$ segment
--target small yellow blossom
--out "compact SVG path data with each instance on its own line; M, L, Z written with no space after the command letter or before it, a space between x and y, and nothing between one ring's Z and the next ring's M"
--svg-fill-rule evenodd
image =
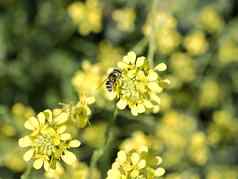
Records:
M235 118L233 112L228 110L220 110L213 113L213 123L211 123L208 129L208 139L210 143L214 145L232 143L235 141L236 141L238 130L238 125L237 118Z
M112 15L113 20L116 21L118 29L122 31L129 32L133 31L134 27L134 23L136 15L134 10L131 8L125 8L123 9L119 9L114 11Z
M158 178L163 175L164 175L165 171L163 168L162 168L158 166L162 163L162 159L158 156L154 156L149 152L147 147L143 147L138 150L134 150L127 152L122 150L118 152L117 157L115 161L112 165L112 168L108 171L106 179L125 179L129 178L134 179L140 178L141 179L154 179Z
M91 108L90 110L89 105L93 104L95 102L95 98L93 97L88 97L84 95L82 95L80 96L80 100L77 104L73 105L66 105L64 109L65 110L69 113L69 118L76 126L80 128L84 128L88 123L89 122L89 118L91 115Z
M205 36L203 32L199 31L195 31L197 32L193 32L186 37L185 37L184 41L184 45L188 52L192 55L201 55L205 53L208 49L208 43Z
M90 145L91 146L96 148L101 146L104 145L105 141L105 135L106 127L106 123L104 123L100 122L102 123L97 123L86 128L84 130L82 134L82 138L85 142L86 143Z
M58 163L58 165L56 165L56 169L54 170L52 170L52 169L46 172L45 175L47 178L54 179L89 179L89 175L93 178L91 179L100 179L100 174L98 170L96 169L94 169L91 171L87 165L85 163L81 162L77 162L72 166L64 168ZM90 172L92 172L91 175L90 174Z
M162 29L156 35L156 43L159 51L163 54L168 54L172 52L180 43L181 39L180 35L176 30L164 29L166 28Z
M101 71L100 66L96 64L92 64L87 61L84 61L82 65L82 70L77 71L73 77L72 79L72 83L74 87L78 93L79 97L81 92L86 92L87 94L88 95L93 96L97 96L98 94L98 88L103 79L101 76Z
M160 53L164 54L168 54L172 52L180 43L181 39L180 34L176 31L177 26L177 22L175 18L170 14L166 12L161 11L152 14L148 16L148 18L143 28L144 34L147 36L152 36L155 40L155 42L156 46Z
M195 132L191 137L191 144L189 146L189 155L190 155L192 160L196 162L197 164L202 165L206 164L206 163L208 159L208 155L207 138L205 134L201 132Z
M99 1L97 0L88 0L84 3L80 2L75 2L71 4L68 8L68 11L69 15L72 19L75 25L79 26L78 27L79 32L83 35L87 35L91 32L95 32L96 33L101 31L102 12L102 8Z
M139 131L135 132L134 132L131 138L124 140L120 147L121 149L125 151L138 150L142 147L145 146L150 146L151 144L151 142L148 136L146 136L143 132Z
M65 124L68 119L68 114L59 109L50 110L48 109L42 112L41 112L35 117L30 117L24 124L25 128L31 131L31 133L19 139L19 147L29 147L28 151L24 155L24 161L34 160L33 165L34 169L40 169L44 165L45 170L49 170L50 168L55 169L56 163L62 160L66 163L70 165L74 164L77 159L75 155L67 149L78 147L80 146L80 141L76 140L72 140L71 134L66 132L67 128Z
M152 22L154 26L153 25L154 29L153 30L158 31L162 28L167 29L176 29L177 23L177 21L173 16L166 12L162 11L160 11L159 13L153 14L149 16L148 17L147 21L143 28L144 33L147 35L150 35L148 34L152 33L152 25L151 26ZM152 16L153 18L150 17Z
M215 33L220 32L224 25L224 20L222 18L214 8L210 6L208 6L203 9L202 10L199 18L202 28L206 30L211 33Z
M237 62L238 60L237 61L238 51L238 45L234 40L230 39L225 39L227 40L222 40L219 46L219 48L218 55L220 64L225 64L223 65L229 64L233 62Z
M22 119L24 120L34 115L34 110L32 108L21 103L17 103L13 105L12 110L12 114L18 119Z
M173 54L172 55L170 60L171 68L172 72L173 72L175 77L178 78L178 81L183 82L190 82L195 79L196 73L196 65L192 58L187 54L186 53L178 52Z
M201 107L214 107L216 106L222 101L223 97L222 89L220 85L219 85L215 79L206 79L201 85L201 89L199 95L199 101L198 101Z
M100 42L97 55L97 60L102 72L106 72L109 67L116 65L117 62L120 61L123 55L123 49L119 47L117 47L110 43L106 41L102 41L104 42Z
M169 81L167 80L162 80L160 76L158 75L157 71L162 71L166 70L166 65L162 63L158 65L154 68L150 68L148 62L144 56L137 58L135 52L129 52L127 56L124 56L122 61L118 63L118 67L121 71L121 76L115 84L113 90L112 95L118 100L117 107L122 110L128 106L130 108L131 112L135 116L146 111L146 110L154 112L158 112L159 110L160 101L159 94L163 91L164 87L168 85Z

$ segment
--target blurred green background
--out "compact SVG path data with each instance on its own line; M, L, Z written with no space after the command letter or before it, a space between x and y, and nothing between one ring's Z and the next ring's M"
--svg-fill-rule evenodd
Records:
M23 124L27 117L46 108L57 106L60 102L69 103L78 99L79 86L76 77L85 82L84 87L89 90L100 84L92 82L99 77L96 81L102 81L107 70L111 66L130 50L135 50L137 54L146 56L152 42L154 42L155 54L155 63L163 62L167 64L169 70L163 74L171 80L170 89L161 95L161 112L157 114L148 114L142 115L137 118L131 117L128 112L120 113L115 127L116 135L114 142L115 148L109 157L111 162L115 159L115 154L121 144L148 143L163 159L163 166L167 171L164 179L238 179L238 40L238 0L153 0L90 0L82 1L60 0L0 0L0 154L0 178L5 179L19 178L25 169L25 162L21 160L22 154L17 145L17 140L25 132ZM103 99L99 98L99 103L94 106L90 126L78 134L84 144L77 157L86 165L77 170L86 170L92 151L104 142L103 135L95 135L99 131L103 133L108 118L111 114L111 110ZM76 171L68 171L58 178L80 178ZM42 171L36 171L31 178L41 178L45 177ZM99 167L99 171L103 177L107 168ZM101 71L97 72L98 67Z

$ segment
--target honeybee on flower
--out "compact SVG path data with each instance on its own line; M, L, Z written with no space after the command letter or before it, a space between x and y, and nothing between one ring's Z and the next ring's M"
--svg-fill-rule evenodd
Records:
M158 71L165 71L167 67L164 63L158 64L155 68L151 68L146 58L142 56L137 58L135 52L130 51L126 56L125 55L122 61L117 64L117 68L113 69L113 70L108 76L106 83L106 89L111 93L112 99L117 99L117 107L122 110L128 106L130 108L131 112L135 116L146 111L146 110L151 111L155 113L159 111L160 100L159 95L168 84L170 81L161 79L157 72Z

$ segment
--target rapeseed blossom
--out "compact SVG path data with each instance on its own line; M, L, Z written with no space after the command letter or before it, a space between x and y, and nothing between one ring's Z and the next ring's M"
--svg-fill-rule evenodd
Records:
M149 152L147 147L143 147L138 150L126 151L122 150L118 152L117 157L115 161L112 165L112 168L108 171L107 175L108 174L106 179L125 179L129 178L134 179L154 179L158 178L163 175L164 175L165 171L163 168L162 168L158 166L162 163L162 159L158 156L154 156Z
M196 31L189 34L189 35L185 37L184 41L184 45L189 54L193 55L195 56L204 54L208 49L208 43L207 41L204 33L200 31Z
M89 105L93 104L95 102L95 98L93 97L88 97L84 95L82 95L80 96L80 100L77 104L73 105L67 105L65 106L65 110L68 112L70 121L78 127L80 128L84 128L88 123L89 122L89 118L91 114L92 113L90 108Z
M131 112L135 116L139 114L147 111L151 111L155 113L159 111L160 101L159 95L168 84L169 82L168 80L164 80L158 75L157 71L165 71L167 67L164 63L159 64L154 68L150 68L150 67L146 58L142 56L137 58L135 52L130 52L125 56L124 56L122 61L118 63L118 67L121 71L121 76L115 84L113 89L112 96L118 100L117 107L122 110L128 106L130 108Z
M55 169L57 163L62 160L69 165L73 165L77 160L76 156L68 150L71 148L80 147L80 141L76 140L72 140L71 134L66 132L67 127L65 124L68 119L68 114L59 109L50 110L48 109L39 113L37 116L29 118L24 124L25 128L31 131L31 133L19 139L19 147L25 147L30 148L24 155L24 161L34 160L33 165L34 169L40 169L43 165L46 170Z
M98 0L88 0L84 3L80 2L75 2L71 4L68 8L68 11L69 15L76 26L78 26L78 31L83 35L87 35L92 32L94 32L96 33L101 31L102 8Z
M200 15L199 20L201 25L204 30L206 30L211 33L216 33L221 31L224 26L224 20L218 13L216 9L210 6L206 6L208 7L203 8Z
M122 9L119 9L114 11L112 15L113 20L116 21L118 29L122 31L129 32L133 31L134 29L135 24L133 23L135 23L135 19L136 15L134 10L131 8L126 8Z

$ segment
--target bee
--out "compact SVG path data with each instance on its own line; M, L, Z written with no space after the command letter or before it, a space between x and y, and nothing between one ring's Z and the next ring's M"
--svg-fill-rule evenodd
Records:
M115 68L113 70L108 76L106 80L105 85L106 89L110 92L112 92L114 86L118 79L120 79L122 73L119 69Z

